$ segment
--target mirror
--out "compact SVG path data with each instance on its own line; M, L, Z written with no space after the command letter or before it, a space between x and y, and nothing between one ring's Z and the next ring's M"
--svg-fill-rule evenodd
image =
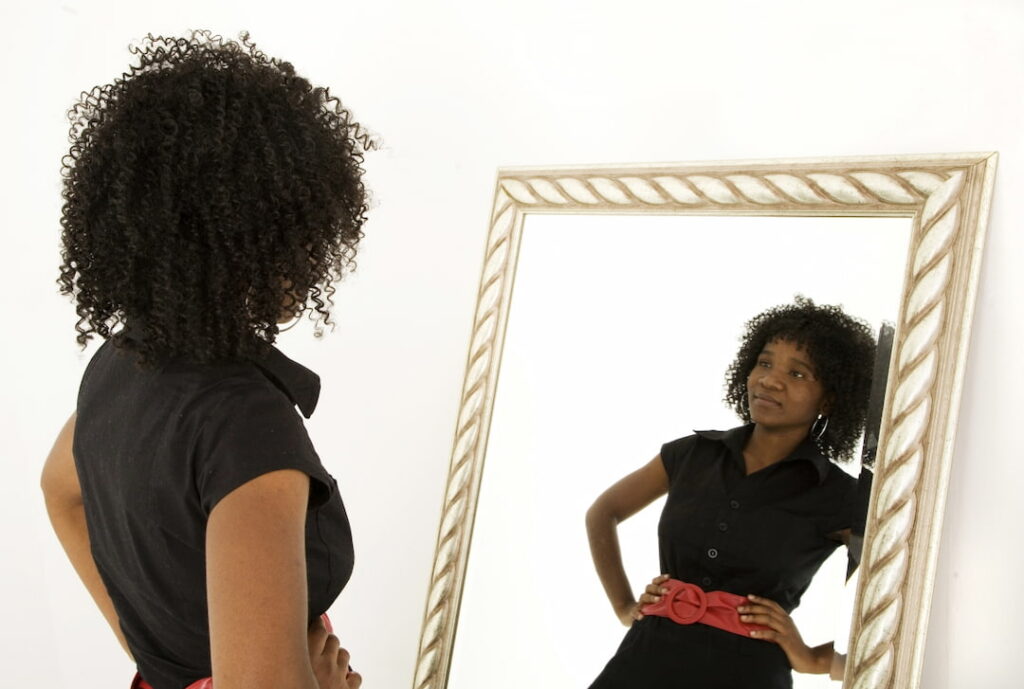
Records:
M491 676L505 657L530 658L531 669L550 687L587 687L612 656L625 631L612 612L591 562L582 515L605 488L652 459L662 444L701 429L729 429L742 423L721 400L725 372L735 355L744 322L766 308L791 301L797 292L823 303L837 303L868 321L874 330L896 320L911 222L909 218L825 218L583 215L531 215L525 219L491 425L448 689L516 687L520 675ZM793 615L809 645L834 640L845 649L849 618L838 620L847 566L845 548L835 551ZM663 498L618 526L624 564L635 591L659 572L657 533ZM826 676L797 674L794 687L831 686ZM857 477L858 462L842 467Z
M623 635L590 563L582 515L601 490L654 457L662 443L707 428L727 429L740 424L721 401L724 374L745 321L769 306L790 302L798 292L821 304L838 303L876 328L885 320L897 324L857 594L842 589L846 553L823 566L794 616L809 644L850 637L845 686L865 687L917 686L929 591L960 380L995 156L978 155L500 171L414 687L501 687L503 659L520 658L541 687L587 686L611 656ZM656 526L660 510L654 504L618 526L625 565L634 590L658 573ZM835 615L844 605L854 613L841 621ZM839 686L809 683L797 674L798 686Z

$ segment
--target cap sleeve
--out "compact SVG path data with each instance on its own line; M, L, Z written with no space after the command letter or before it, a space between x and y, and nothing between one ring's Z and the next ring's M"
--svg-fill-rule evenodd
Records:
M836 496L835 504L838 506L836 510L824 518L821 523L821 533L826 536L845 529L852 529L857 521L857 512L860 507L860 503L858 499L858 481L837 467L833 466L830 471L836 478L835 487L832 494Z
M222 385L204 407L204 418L195 448L195 481L202 509L208 515L220 500L240 486L266 473L284 469L297 469L311 477L309 507L313 509L327 502L333 490L333 483L316 454L301 419L290 400L276 388L248 381Z
M689 458L696 443L697 437L695 434L666 443L661 447L660 456L670 483L674 481L676 475L682 471L684 465Z

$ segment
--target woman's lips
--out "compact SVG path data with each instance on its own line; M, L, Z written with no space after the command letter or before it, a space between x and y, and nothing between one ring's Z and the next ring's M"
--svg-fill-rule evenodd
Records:
M764 396L754 395L752 405L762 406L766 408L775 409L781 408L781 403L770 397Z

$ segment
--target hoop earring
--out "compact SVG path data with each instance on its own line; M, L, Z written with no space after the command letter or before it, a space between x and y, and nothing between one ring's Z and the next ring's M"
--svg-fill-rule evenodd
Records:
M829 417L821 415L820 412L816 419L813 423L810 429L810 433L813 437L815 441L820 441L826 430L829 422ZM816 430L817 426L824 420L820 428Z
M302 319L300 314L296 316L293 320L287 327L278 329L279 334L290 330L294 328Z

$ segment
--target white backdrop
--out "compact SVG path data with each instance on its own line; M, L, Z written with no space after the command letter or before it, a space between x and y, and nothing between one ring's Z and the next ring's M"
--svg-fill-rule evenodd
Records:
M1022 219L1024 88L1024 7L1016 0L863 0L856 4L777 2L481 0L265 3L257 1L146 3L123 0L44 0L0 5L3 149L0 262L4 376L0 518L5 542L0 646L6 687L31 684L43 671L58 683L89 689L116 686L132 673L76 579L47 525L38 487L39 468L60 425L71 411L84 362L73 341L73 311L56 293L60 159L67 146L63 113L79 91L118 76L128 62L127 43L142 34L206 27L229 34L245 27L268 53L283 56L317 83L329 84L388 146L366 162L376 201L357 273L338 293L339 330L320 343L298 327L281 342L287 353L318 371L325 381L321 405L308 428L345 494L357 543L355 576L333 612L367 687L410 687L497 166L999 150L1001 156L944 528L923 683L926 688L1018 686L1016 625L1024 610L1015 593L1024 559L1010 529L1023 520L1019 454L1011 442L1022 375L1022 234L1015 229ZM504 672L529 674L527 658L511 658Z

